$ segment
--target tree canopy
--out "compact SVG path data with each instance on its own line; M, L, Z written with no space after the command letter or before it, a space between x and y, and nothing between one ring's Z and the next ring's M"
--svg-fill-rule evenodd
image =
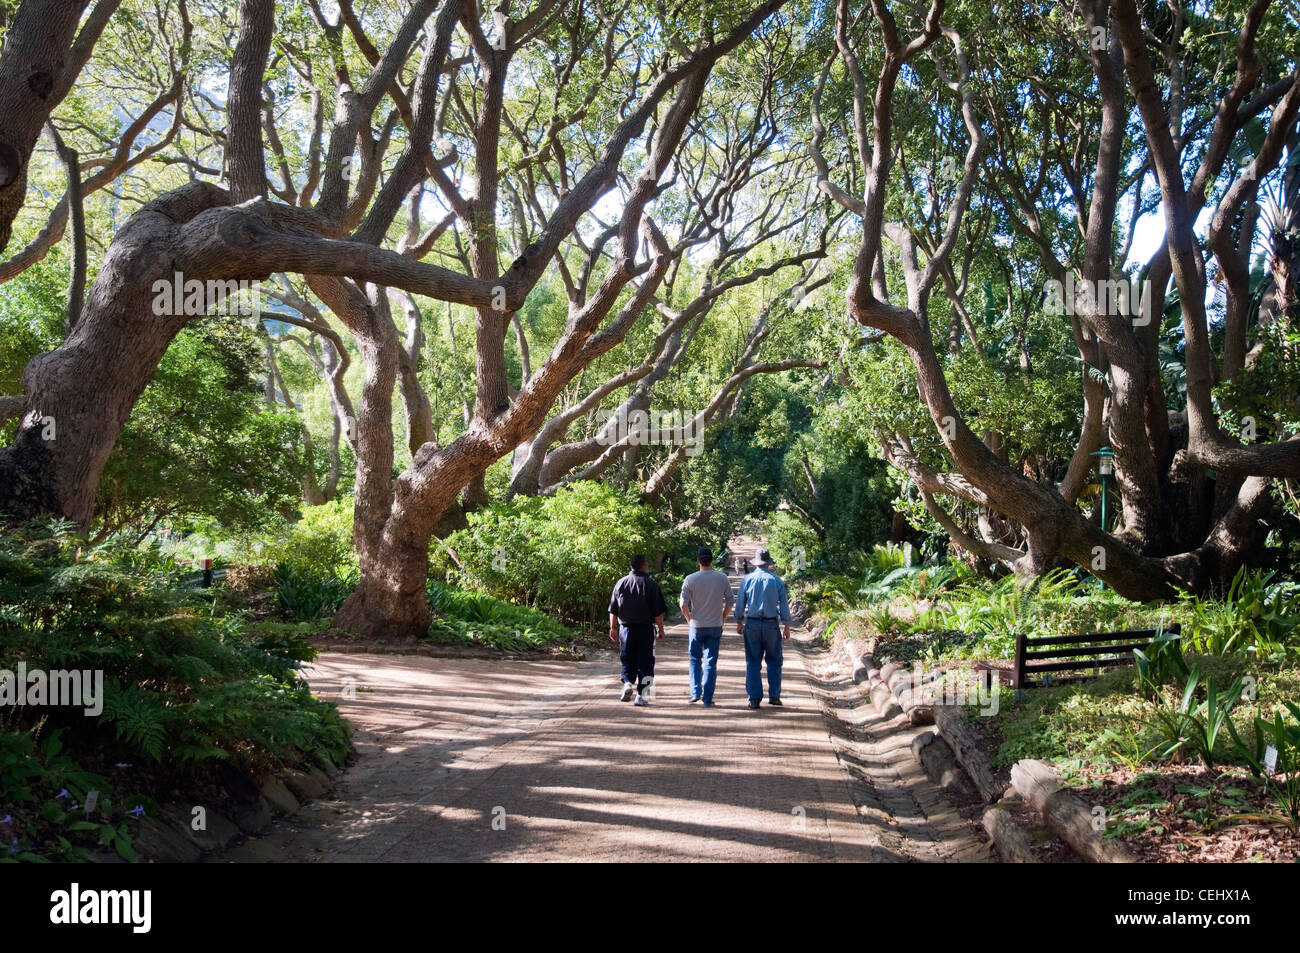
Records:
M424 629L430 546L486 505L597 480L615 484L679 528L721 532L779 506L829 549L850 549L911 524L940 533L975 560L1031 578L1072 562L1139 600L1230 578L1272 532L1292 532L1300 454L1296 350L1300 261L1300 24L1294 4L1269 2L888 3L547 0L485 8L462 0L418 2L26 0L0 5L0 320L1 510L18 517L57 513L89 533L148 532L170 520L213 519L237 526L351 495L360 580L335 621L363 635ZM1116 502L1104 523L1096 495L1099 453L1113 453Z

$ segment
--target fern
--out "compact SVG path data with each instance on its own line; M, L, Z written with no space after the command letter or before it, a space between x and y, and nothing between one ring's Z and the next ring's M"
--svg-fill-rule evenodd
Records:
M166 734L162 713L162 705L138 688L124 690L115 683L107 683L105 687L103 720L114 725L117 738L125 741L155 761L162 760L166 745Z
M106 546L81 552L57 525L37 524L16 533L0 533L0 657L25 659L29 667L90 669L104 671L104 710L97 720L55 711L45 717L66 721L87 744L97 748L110 744L120 760L148 759L179 775L192 773L209 761L236 760L245 768L309 762L315 750L325 750L336 762L346 759L348 729L333 706L312 697L295 670L315 653L297 631L284 626L250 634L239 616L219 608L200 593L179 591L174 585L174 567Z

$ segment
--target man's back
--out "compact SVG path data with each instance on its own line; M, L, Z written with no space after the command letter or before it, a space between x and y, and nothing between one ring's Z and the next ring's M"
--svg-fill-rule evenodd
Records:
M730 608L734 601L730 581L725 574L713 569L702 569L684 578L681 594L681 604L689 612L691 628L709 628L722 626L724 610Z
M666 611L666 604L658 583L646 573L633 571L619 580L614 587L608 611L615 615L625 624L649 624Z
M783 580L774 573L763 567L755 569L742 580L736 614L738 620L747 618L778 619L785 624L790 622L787 591Z

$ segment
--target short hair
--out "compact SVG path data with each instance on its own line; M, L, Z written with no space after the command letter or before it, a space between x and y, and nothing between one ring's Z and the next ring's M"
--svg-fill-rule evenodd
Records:
M639 570L645 568L647 564L647 558L642 554L637 554L632 556L631 561L631 568L634 570Z
M714 560L712 555L706 557L701 555L697 555L697 560L701 565L706 566L710 566Z

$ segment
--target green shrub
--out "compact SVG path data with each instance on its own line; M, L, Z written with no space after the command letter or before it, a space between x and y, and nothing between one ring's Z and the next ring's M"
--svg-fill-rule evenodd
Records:
M278 606L291 620L309 622L329 617L356 586L359 575L358 559L353 542L353 501L351 497L340 497L328 503L306 508L298 521L280 527L244 544L242 562L254 567L268 567Z
M520 651L539 647L555 639L550 633L530 627L519 627L506 624L483 623L453 618L436 618L430 627L429 637L432 642L479 645L503 651Z
M1159 631L1156 637L1145 649L1134 649L1133 653L1140 686L1153 696L1166 683L1174 678L1187 679L1191 673L1183 656L1180 635L1167 631Z
M185 326L171 343L131 413L108 458L96 492L96 534L122 529L136 539L160 522L177 529L212 523L226 532L253 528L294 510L300 498L300 478L306 467L299 417L293 413L267 410L260 375L262 343L257 333L240 322L207 318Z
M274 570L274 582L277 604L292 620L303 622L322 619L333 614L357 583L356 571L336 574L295 562L280 562Z
M1291 830L1300 829L1300 706L1285 700L1284 705L1291 718L1285 720L1282 712L1276 712L1271 721L1255 715L1250 743L1245 742L1230 717L1226 726L1252 772L1273 796ZM1271 770L1267 760L1270 746L1274 762Z
M315 575L340 577L357 568L358 560L353 541L353 497L340 497L325 504L305 508L301 518L270 540L263 540L260 549L248 554L249 561L267 564L288 564Z
M118 798L106 778L85 769L63 750L63 737L68 729L60 728L41 735L41 731L0 730L0 862L84 861L92 847L112 848L122 859L134 862L137 858L126 823L130 804L148 799L141 797ZM92 791L96 799L94 821L90 809L83 807ZM110 811L110 803L118 803L117 811Z
M1208 654L1253 653L1267 657L1278 656L1297 649L1296 629L1300 622L1300 604L1296 599L1297 585L1291 582L1273 582L1273 572L1254 572L1241 567L1220 598L1186 595L1179 602L1178 611L1188 619L1183 627L1184 642L1197 652Z
M653 559L659 548L659 534L652 509L614 488L587 480L563 488L551 497L519 497L491 505L468 515L468 527L451 534L445 542L459 557L460 565L455 571L439 549L433 555L435 569L451 572L459 586L480 590L503 601L533 606L570 621L592 621L603 615L614 582L627 572L631 556L639 552ZM675 594L665 591L670 601Z
M767 547L776 563L787 576L803 569L821 564L825 555L822 534L789 510L776 510L767 522L765 536Z
M1141 720L1161 738L1160 754L1167 758L1191 750L1211 772L1215 766L1215 750L1218 739L1228 721L1231 708L1241 697L1242 679L1238 678L1224 692L1217 691L1214 676L1204 679L1205 700L1197 703L1197 694L1202 682L1202 671L1199 664L1193 666L1187 676L1179 703L1173 704L1167 703L1162 695L1157 694L1153 714Z
M46 525L0 535L0 658L8 664L23 660L29 668L103 671L103 712L85 717L80 708L42 708L39 715L52 727L70 728L69 743L115 750L124 761L144 760L173 775L190 776L215 761L230 761L247 770L307 762L318 749L341 761L347 753L348 730L334 706L313 698L296 670L315 650L282 628L265 633L247 632L241 617L221 608L205 592L178 590L168 574L106 546L82 550L64 525Z
M429 603L437 617L430 629L430 637L437 641L482 641L486 644L504 643L493 647L519 648L537 646L547 642L570 640L574 635L567 627L536 610L502 601L482 593L460 590L431 580L429 584ZM504 644L515 638L519 640L518 644ZM470 637L471 631L482 638Z

